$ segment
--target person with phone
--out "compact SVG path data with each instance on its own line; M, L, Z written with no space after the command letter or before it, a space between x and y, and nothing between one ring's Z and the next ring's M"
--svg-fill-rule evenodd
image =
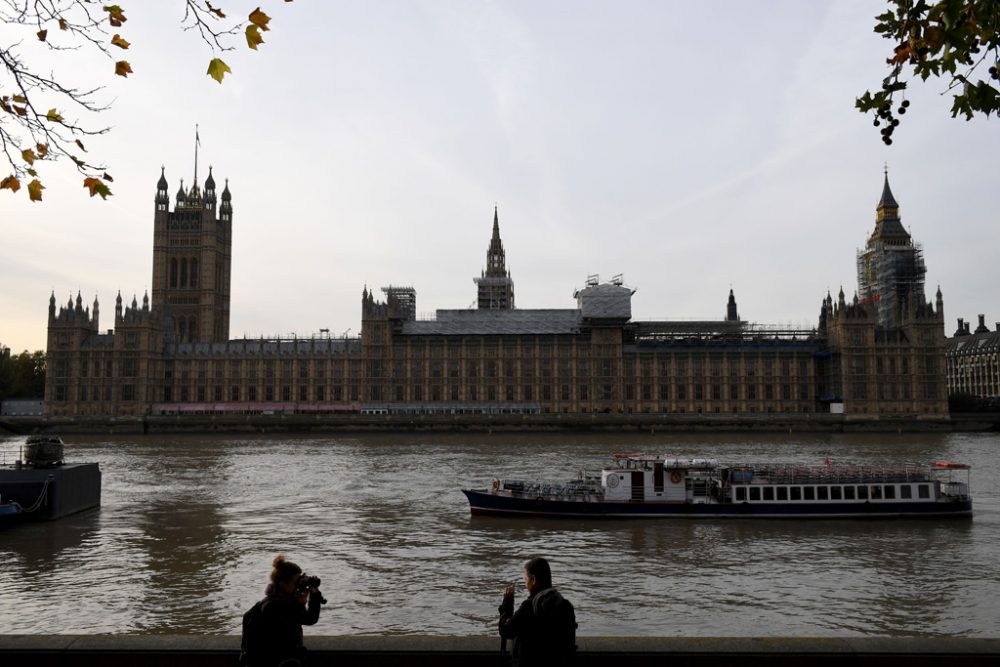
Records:
M560 594L552 585L551 569L548 560L537 556L524 563L524 583L528 596L515 611L514 606L515 587L512 583L504 588L502 601L498 610L500 615L499 628L503 650L507 639L513 639L511 661L512 667L560 667L572 664L576 651L575 635L577 626L573 605Z

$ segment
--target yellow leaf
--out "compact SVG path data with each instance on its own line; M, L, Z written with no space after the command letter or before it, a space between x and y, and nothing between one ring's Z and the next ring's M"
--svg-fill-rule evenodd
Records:
M214 57L210 62L207 73L211 77L221 84L224 76L227 73L232 73L230 67L220 59Z
M30 149L24 149L21 153L23 159L30 165L35 161L36 157L35 153Z
M14 95L12 98L15 103L24 104L25 104L27 100L24 96L18 95Z
M262 12L259 7L249 14L249 21L260 28L261 30L265 31L269 30L267 25L271 18Z
M109 20L112 26L117 27L121 26L127 19L124 15L122 8L116 4L111 6L104 6L103 10L109 13Z
M41 41L46 41L47 32L48 31L43 29L43 30L38 31L36 34L40 42Z
M129 63L125 60L116 62L115 67L115 72L116 74L127 78L128 74L132 73L133 71Z
M130 44L126 39L121 38L119 34L115 34L111 40L111 44L119 47L123 49L129 49Z
M42 201L42 191L44 187L37 179L33 179L28 185L29 200L34 201Z
M112 194L107 186L97 178L89 177L86 177L83 182L84 187L88 188L90 192L90 196L100 195L103 199Z
M48 145L46 144L39 143L35 145L37 150L40 158L44 158L48 151Z
M63 120L63 118L54 107L47 112L46 117L49 121L55 122L59 122Z
M249 24L246 28L246 38L249 48L256 50L258 45L264 43L264 41L257 26L253 24Z
M20 182L15 176L11 175L3 179L0 183L0 190L5 189L9 189L13 192L17 192L20 188Z

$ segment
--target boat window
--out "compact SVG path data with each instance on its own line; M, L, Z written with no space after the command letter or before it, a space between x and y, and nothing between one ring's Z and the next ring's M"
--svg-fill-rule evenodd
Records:
M815 500L815 494L816 488L811 486L806 486L808 487L803 487L803 496L805 500Z
M900 485L900 499L912 499L912 486L908 484Z
M857 488L857 498L860 500L868 500L868 486L859 485Z
M751 487L749 490L750 494L749 495L751 501L757 501L761 500L761 491L760 487Z
M885 485L884 490L884 499L895 499L896 495L895 491L896 491L895 485Z
M740 502L746 501L747 497L747 491L746 487L735 487L736 501Z
M929 485L925 484L919 484L918 487L918 497L922 499L928 499L930 496L929 489Z
M795 487L790 487L790 499L794 501L798 501L802 499L802 491L801 487L793 486Z
M828 487L824 486L818 486L816 489L817 500L828 500Z
M839 486L830 486L830 500L842 500L842 488Z
M788 501L788 487L783 486L779 486L777 489L777 500L782 501Z
M774 501L774 487L768 486L763 488L763 500L768 501Z
M880 500L882 497L882 487L878 485L874 485L870 487L870 495L871 499L876 500Z
M855 490L854 486L844 486L843 489L844 500L855 500Z

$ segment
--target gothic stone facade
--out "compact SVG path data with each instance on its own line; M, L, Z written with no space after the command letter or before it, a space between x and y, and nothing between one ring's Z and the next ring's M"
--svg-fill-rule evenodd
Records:
M369 409L380 412L419 411L585 413L826 413L840 404L847 415L947 415L942 298L926 304L921 290L913 290L895 304L890 327L870 301L823 298L818 325L810 330L781 330L740 320L731 291L724 319L704 322L644 322L631 319L631 290L618 281L591 280L575 294L576 308L537 310L513 308L513 283L506 269L496 212L485 274L492 284L479 283L479 309L438 311L435 320L414 319L416 294L412 288L385 287L381 300L365 288L361 298L362 324L360 338L332 338L227 340L232 209L227 186L217 218L213 187L180 189L174 213L167 211L165 178L156 186L153 297L124 307L118 295L114 329L102 334L98 325L99 304L84 309L80 295L57 312L54 296L50 299L47 360L46 413L51 416L136 416L169 411L302 412L320 413ZM884 220L884 195L877 214Z

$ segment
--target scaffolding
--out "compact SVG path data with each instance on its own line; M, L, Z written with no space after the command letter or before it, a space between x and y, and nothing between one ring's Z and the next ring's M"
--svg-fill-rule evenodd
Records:
M405 320L414 320L416 317L416 290L412 287L391 286L381 288L386 297L386 302L390 309L393 318Z
M910 297L917 297L923 302L926 270L921 243L910 243L899 245L884 243L873 243L857 253L857 266L860 304L874 307L877 323L884 327L898 326L900 313Z

